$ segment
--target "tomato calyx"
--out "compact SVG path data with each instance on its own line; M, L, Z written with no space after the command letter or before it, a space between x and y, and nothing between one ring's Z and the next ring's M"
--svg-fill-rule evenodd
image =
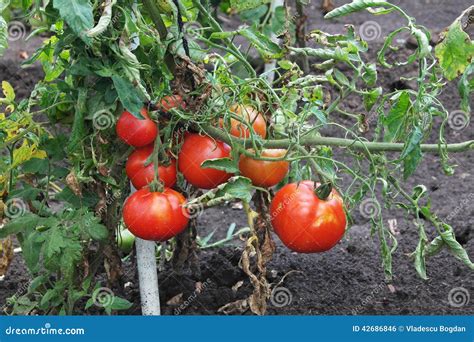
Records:
M321 200L326 200L329 196L331 193L333 189L333 186L331 182L327 182L318 186L315 190L315 195Z

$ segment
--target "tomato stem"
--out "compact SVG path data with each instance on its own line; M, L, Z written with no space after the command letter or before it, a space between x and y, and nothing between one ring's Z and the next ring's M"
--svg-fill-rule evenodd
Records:
M332 183L328 182L324 183L323 183L316 188L315 191L316 196L321 200L326 200L329 196L331 193L333 188Z
M153 164L154 168L154 175L153 180L150 184L150 187L151 191L156 192L161 192L164 190L164 186L162 182L160 181L159 176L159 158L161 146L161 138L159 134L158 134L155 141L154 145L154 149L152 155Z

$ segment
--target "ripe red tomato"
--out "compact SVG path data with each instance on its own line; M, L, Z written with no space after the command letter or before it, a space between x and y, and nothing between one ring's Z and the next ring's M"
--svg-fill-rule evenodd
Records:
M260 187L271 187L282 181L285 177L289 169L289 163L286 161L270 161L256 160L244 155L241 155L239 163L239 168L242 175L251 179L253 184ZM261 155L262 157L277 158L282 157L286 154L286 150L282 149L267 149L262 151Z
M153 150L153 145L150 145L137 149L131 153L126 163L126 173L135 188L140 189L152 182L154 178L154 165L152 162L146 166L145 165ZM172 187L176 184L177 178L176 161L172 158L169 165L167 166L160 165L158 168L160 180L164 183L165 187Z
M235 114L241 117L245 122L251 123L255 133L263 138L266 138L266 133L267 125L264 116L260 113L254 108L250 106L238 105L233 105L230 110ZM231 122L230 134L237 137L244 138L249 138L251 134L249 128L244 124L235 119L231 119L230 124ZM223 121L221 118L220 123L221 127L223 127Z
M116 129L117 134L121 140L130 145L136 147L140 147L145 146L153 142L156 138L159 132L156 124L151 120L149 118L147 110L143 107L141 113L145 119L141 120L135 117L127 111L124 111L117 122Z
M152 192L147 188L143 188L133 194L126 200L123 210L123 219L130 232L141 239L156 241L165 241L175 236L185 229L189 220L189 214L184 205L186 201L185 197L181 194L169 188L165 188L163 192Z
M208 168L202 168L201 165L205 160L212 159L230 157L230 147L226 144L222 142L214 140L206 136L202 136L198 134L187 134L184 139L184 143L178 156L178 168L188 182L196 187L204 189L211 189L227 181L232 176L224 171Z
M302 253L311 253L327 251L336 245L344 235L346 226L346 217L343 208L343 200L334 189L326 200L320 200L315 193L315 184L311 181L302 181L304 182L288 184L279 190L272 201L270 208L272 225L276 233L284 244L291 250Z
M164 112L168 112L170 109L175 108L182 109L186 109L186 104L183 99L180 95L170 95L168 96L164 96L160 102L160 107Z

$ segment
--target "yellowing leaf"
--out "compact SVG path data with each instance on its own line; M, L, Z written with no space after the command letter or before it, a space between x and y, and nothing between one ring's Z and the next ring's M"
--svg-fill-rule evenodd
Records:
M435 51L436 56L438 59L445 77L449 80L453 80L459 75L463 73L466 68L471 62L474 56L474 44L467 33L463 31L460 21L455 21L449 28L442 42L436 46Z
M13 151L13 162L10 168L13 168L33 158L39 158L43 159L47 157L46 152L41 150L37 150L37 145L35 144L30 145L27 140L24 140L22 145L18 148Z
M32 158L44 159L47 158L47 153L43 150L37 150L32 154Z
M13 88L10 83L6 81L2 81L2 87L3 93L5 97L9 102L13 102L15 98L15 93Z

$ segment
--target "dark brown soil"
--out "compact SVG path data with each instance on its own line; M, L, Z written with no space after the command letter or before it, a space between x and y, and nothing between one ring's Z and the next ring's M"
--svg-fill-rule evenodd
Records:
M451 290L462 287L474 298L474 273L444 251L427 262L429 280L424 281L418 277L409 254L414 251L418 240L417 231L411 219L398 210L388 210L384 212L386 219L395 224L399 243L393 262L393 282L385 284L377 238L370 236L369 221L354 209L354 222L343 241L328 253L308 255L294 253L283 247L276 237L277 249L275 255L268 268L268 278L274 285L279 283L282 277L292 271L279 286L286 289L289 300L281 306L277 294L270 300L268 314L310 315L315 314L346 315L351 314L374 315L404 314L437 315L474 314L474 299L459 307L452 306L448 299ZM251 293L251 287L247 278L238 265L242 251L243 242L237 240L230 246L220 249L201 250L200 255L200 276L192 276L189 271L179 275L171 271L169 265L159 276L163 312L167 314L214 315L220 307L230 302L245 298ZM472 202L474 188L472 168L474 164L474 153L451 155L458 166L453 177L443 175L437 156L427 154L415 175L408 182L407 187L424 183L431 192L432 206L440 217L445 218L454 213L448 223L454 227L458 240L466 249L470 257L474 259L474 206ZM439 0L395 0L432 31L439 32L460 14L462 10L472 4L469 0L443 2ZM229 205L205 211L199 219L198 235L203 236L217 228L214 239L223 238L230 224L235 223L238 228L246 226L244 211L232 209ZM0 282L0 306L30 279L18 254L4 280ZM360 25L369 20L381 22L385 34L402 22L395 16L373 17L366 13L360 13L331 24L323 24L326 30L339 31L346 22ZM13 80L17 87L27 92L38 77L36 69L30 70L19 79L13 72L18 62L4 60L0 65L0 78ZM129 283L124 295L135 304L126 314L140 314L138 286L134 263L126 262L126 271ZM394 86L406 72L414 72L413 67L395 70L382 70L379 81L386 89ZM459 99L455 84L448 86L441 98L449 110L459 109ZM447 138L450 143L474 139L472 125L460 131L447 130ZM321 27L322 17L315 3L309 19L310 28ZM428 227L429 235L434 236L433 227ZM241 286L234 291L232 287L240 282ZM358 108L360 103L348 104ZM348 1L334 1L338 5ZM401 54L408 54L409 50L403 50ZM344 161L348 158L341 154ZM182 294L179 301L176 296ZM195 290L200 285L201 291Z

